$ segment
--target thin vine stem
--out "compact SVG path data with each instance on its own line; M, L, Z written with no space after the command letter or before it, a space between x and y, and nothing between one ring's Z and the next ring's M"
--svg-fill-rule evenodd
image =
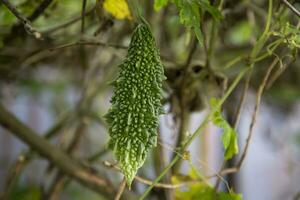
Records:
M145 19L144 19L140 10L138 4L137 0L127 0L129 8L129 9L134 20L134 21L139 22L145 22Z
M269 0L269 4L267 20L264 31L254 47L253 48L253 52L252 50L251 57L252 59L255 58L260 51L263 47L268 37L271 23L272 19L272 14L273 0ZM253 61L253 63L252 66L254 63Z

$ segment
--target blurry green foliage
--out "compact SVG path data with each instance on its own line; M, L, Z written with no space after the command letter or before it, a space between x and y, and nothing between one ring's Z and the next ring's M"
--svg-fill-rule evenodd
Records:
M237 194L231 191L227 193L228 192L216 192L214 188L207 183L205 182L198 182L200 183L193 184L181 189L176 189L175 192L175 200L242 200L242 196L241 194ZM175 183L179 183L182 182L182 178L178 177L172 177L172 181Z
M162 8L167 5L168 1L169 0L155 0L154 3L154 7L156 11L158 11Z
M34 23L35 26L40 30L46 30L49 28L62 23L71 19L75 16L79 16L81 11L81 6L82 8L81 2L75 3L71 0L65 0L61 1L55 0L54 1L42 16L39 17ZM86 1L89 3L87 7L88 9L90 4L91 5L90 1Z
M228 34L229 42L235 45L242 45L248 43L250 39L253 34L254 30L253 29L248 21L241 21L236 24L236 25L231 28Z
M77 183L76 182L72 182L66 189L65 194L68 198L68 199L75 200L107 200L107 198L106 198L101 195L86 188L82 187Z
M294 138L293 142L294 140L294 142L298 147L300 150L300 131L299 131Z
M66 81L60 80L53 82L43 82L36 80L32 79L28 79L26 80L22 80L20 83L25 90L27 89L29 93L38 94L44 91L48 91L53 92L57 94L58 93L65 92L67 88L66 89L68 82Z
M206 184L202 183L200 183L192 185L185 191L176 190L175 195L175 199L178 200L225 200L242 200L242 196L239 194L234 193L232 192L228 193L222 192L215 192L214 188Z
M21 200L19 199L26 200L38 200L42 199L42 197L41 190L36 186L18 186L13 188L15 189L12 191L10 199L13 200Z
M280 86L274 87L271 88L268 93L270 98L272 98L272 99L275 103L284 105L287 104L293 103L299 100L300 98L300 92L299 87L287 84L281 84Z

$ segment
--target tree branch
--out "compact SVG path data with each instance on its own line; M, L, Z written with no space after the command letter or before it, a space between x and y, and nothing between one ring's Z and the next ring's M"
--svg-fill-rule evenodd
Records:
M18 11L15 6L11 4L8 0L1 0L4 5L8 8L15 17L19 19L19 20L23 25L27 33L34 36L37 39L42 39L42 34L35 29L35 28L31 26L31 22L24 16L19 12Z
M121 182L117 193L114 199L115 200L120 200L122 195L124 191L126 186L126 182L125 177Z
M85 23L85 14L86 4L86 0L84 0L82 1L82 5L81 20L81 35L85 34L84 33Z
M54 0L45 0L41 2L41 3L33 12L28 18L28 20L33 21L39 17L48 7L52 2Z
M71 177L75 179L80 183L85 186L99 193L103 193L110 196L113 191L109 184L108 180L100 177L71 158L66 154L57 148L50 144L43 138L36 133L20 121L12 114L8 111L0 104L0 124L31 147L58 167L62 171Z

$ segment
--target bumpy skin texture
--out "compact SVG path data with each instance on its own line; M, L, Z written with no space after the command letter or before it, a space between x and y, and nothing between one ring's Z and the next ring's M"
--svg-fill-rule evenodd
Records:
M120 66L120 72L118 77L114 82L114 94L111 100L112 105L106 117L110 126L109 131L110 137L109 146L113 151L125 176L128 185L130 185L135 176L137 171L144 163L148 152L152 147L156 146L157 140L157 129L159 121L159 116L162 112L161 100L162 96L162 82L165 78L162 64L160 59L159 52L156 46L154 38L147 24L141 23L135 30L133 34L126 58Z

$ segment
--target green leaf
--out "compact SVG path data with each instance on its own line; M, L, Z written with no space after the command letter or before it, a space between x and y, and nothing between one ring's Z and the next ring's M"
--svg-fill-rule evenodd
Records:
M200 28L200 10L199 3L196 2L198 1L192 0L174 0L174 2L177 7L179 11L180 22L186 26L188 28L193 30L198 40L202 45L203 42L203 37Z
M160 9L164 7L168 4L168 0L155 0L154 3L154 7L155 11L159 11Z
M223 130L223 134L221 138L223 143L223 147L225 151L225 153L224 155L226 160L227 160L231 158L236 154L238 153L238 147L237 134L236 132L222 116L220 107L216 107L218 106L218 100L217 100L214 98L212 98L210 102L211 107L214 112L213 114L212 112L211 122L212 120L213 124L219 127Z
M223 18L221 13L216 7L212 6L208 0L173 0L174 3L179 11L180 22L186 26L188 28L193 30L200 44L203 44L203 37L202 33L200 29L200 20L201 14L201 10L203 14L206 10L209 14L211 14L214 19L215 20L219 20Z
M237 194L232 192L229 193L221 192L218 194L218 200L242 200L242 196L241 194Z
M215 20L221 20L223 17L220 11L215 7L211 5L210 4L209 0L200 0L198 1L197 1L202 9L208 12L214 19Z

